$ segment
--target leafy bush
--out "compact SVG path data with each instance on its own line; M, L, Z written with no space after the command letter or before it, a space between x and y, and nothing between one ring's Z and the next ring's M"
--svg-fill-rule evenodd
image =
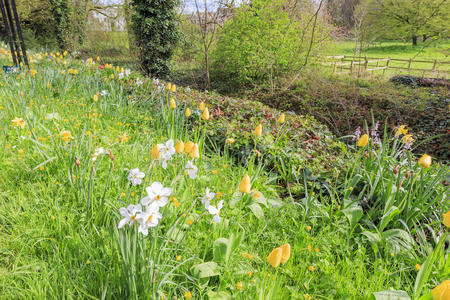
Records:
M226 23L219 38L217 46L214 52L214 65L216 78L226 81L239 86L251 84L260 84L268 81L272 83L277 82L281 76L298 71L303 64L307 46L309 45L310 25L302 23L302 19L308 19L308 12L300 17L290 15L287 1L283 0L272 1L258 0L250 2L252 4L243 5L236 10L236 15ZM319 39L327 36L326 26L319 22L321 29L313 41L315 51L320 43Z

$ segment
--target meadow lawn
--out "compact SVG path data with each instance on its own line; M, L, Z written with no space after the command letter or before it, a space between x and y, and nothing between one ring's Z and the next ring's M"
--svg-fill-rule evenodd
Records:
M100 58L83 61L72 59L68 53L32 53L32 67L17 74L0 73L0 299L317 299L367 299L372 293L389 289L402 290L412 296L427 294L450 274L448 251L441 246L446 235L441 216L450 208L445 188L441 182L449 170L434 161L431 167L418 166L415 156L406 151L400 159L395 151L403 149L401 138L395 139L396 150L387 145L375 146L375 135L362 147L342 146L337 173L319 181L311 174L290 171L285 175L264 163L265 154L258 147L262 140L274 136L272 143L289 143L283 130L292 118L280 119L281 114L257 117L274 126L269 130L265 124L260 134L256 121L247 133L251 150L244 160L239 160L231 150L240 137L228 131L220 143L210 139L210 124L219 112L210 105L209 93L203 103L186 88L175 87L107 63ZM294 198L289 187L281 189L283 175L296 181L304 196ZM393 195L399 195L400 206L385 212L389 219L380 216L386 201L397 201ZM376 205L357 206L369 191L369 185ZM374 184L369 178L379 178L377 174L382 174L380 183L396 182L388 187ZM3 65L9 64L8 52L2 48L0 59ZM378 169L374 166L382 156L387 164ZM291 255L278 249L288 243ZM393 170L401 161L403 165L398 176ZM386 199L382 193L389 188L392 193ZM373 216L383 221L370 224ZM377 172L358 173L370 168Z

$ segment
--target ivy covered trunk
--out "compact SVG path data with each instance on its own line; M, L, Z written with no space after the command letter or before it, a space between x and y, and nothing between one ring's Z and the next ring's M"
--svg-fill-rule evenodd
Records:
M71 13L71 6L68 0L49 0L50 5L53 18L55 24L54 29L58 45L59 48L63 50L71 50L73 45L72 34Z
M176 8L179 4L179 0L132 0L132 5L135 11L132 17L132 26L135 36L135 43L138 49L141 66L142 70L152 76L161 77L167 75L169 71L168 63L176 46L179 36L177 20Z

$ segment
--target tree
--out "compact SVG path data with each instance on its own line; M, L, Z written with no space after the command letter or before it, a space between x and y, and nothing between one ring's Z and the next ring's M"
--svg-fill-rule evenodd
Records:
M364 26L368 29L367 31L372 37L395 38L406 38L411 40L413 45L417 45L418 37L421 35L428 37L447 36L448 32L449 16L449 0L366 0L365 4L368 8Z
M135 11L132 17L132 26L135 37L135 42L138 49L141 66L144 72L153 76L166 76L169 72L168 62L173 53L179 38L178 24L176 16L176 9L179 3L178 0L132 0L132 5Z
M355 20L353 17L355 8L357 7L361 0L327 0L326 5L327 10L331 17L333 22L336 26L340 27L346 31L348 31L353 28Z

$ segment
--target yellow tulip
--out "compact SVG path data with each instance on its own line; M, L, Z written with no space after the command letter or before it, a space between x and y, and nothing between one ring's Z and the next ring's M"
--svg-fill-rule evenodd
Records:
M170 107L171 109L175 109L176 107L176 101L173 99L171 99L170 102Z
M152 158L153 160L158 159L162 156L161 155L158 145L154 145L156 146L151 150Z
M171 92L174 92L172 93L176 92L176 86L174 83L171 87Z
M167 82L166 89L167 90L171 90L172 86L170 82L168 84Z
M277 122L281 124L283 124L285 121L285 115L283 112L278 119Z
M446 212L448 213L443 214L443 221L444 225L448 228L450 228L450 211Z
M420 167L426 168L430 167L430 166L432 162L432 157L426 154L422 154L424 155L419 159L418 163Z
M258 124L253 133L255 134L253 135L260 136L262 135L262 125L260 124Z
M197 143L195 143L192 148L192 149L189 154L190 158L197 159L200 157L199 154L199 148Z
M202 119L207 120L209 119L209 111L207 107L205 107L204 111L203 109Z
M185 117L190 117L191 116L191 112L190 108L187 108L185 112Z
M184 142L181 140L179 140L175 146L175 148L176 152L180 154L183 153L184 149Z
M275 268L278 267L281 261L282 257L282 250L279 246L279 248L275 248L268 256L267 258L267 262Z
M205 109L205 103L202 101L199 105L199 110L202 111Z
M189 141L185 143L184 148L185 153L188 154L192 151L194 144L192 141Z
M241 181L239 185L239 191L243 193L249 194L251 189L251 182L250 178L248 174L245 174Z
M281 263L286 263L290 257L290 244L288 243L286 244L285 244L280 247L282 250L282 254Z
M360 147L366 147L368 143L369 139L369 138L368 134L365 134L361 136L357 143L357 146Z
M230 145L235 142L235 139L233 138L227 138L226 141L227 144Z
M99 95L98 94L94 94L93 99L94 102L97 102L98 101L98 97Z
M433 300L449 300L450 298L450 280L446 280L439 285L435 287L432 291Z

